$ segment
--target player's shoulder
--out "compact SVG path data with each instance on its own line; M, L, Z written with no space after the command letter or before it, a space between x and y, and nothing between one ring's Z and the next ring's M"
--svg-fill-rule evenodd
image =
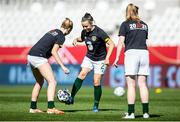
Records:
M57 29L54 30L59 34L63 34L63 32L61 30Z
M51 30L45 34L50 35L54 37L61 36L63 35L63 32L61 30L57 29L53 29Z
M132 22L126 20L120 23L122 24L119 25L123 26L126 26Z

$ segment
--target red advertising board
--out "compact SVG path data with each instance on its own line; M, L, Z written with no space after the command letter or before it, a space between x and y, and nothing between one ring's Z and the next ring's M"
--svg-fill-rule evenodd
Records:
M180 46L176 46L172 47L149 47L150 57L150 64L153 65L158 65L162 64L169 65L175 64L176 65L180 65ZM25 64L26 62L26 57L30 48L31 47L0 47L0 63L14 63ZM81 64L82 61L86 53L86 47L84 46L80 46L76 47L65 47L59 50L59 53L63 59L64 62L70 64ZM111 56L110 62L113 63L116 53L116 48L115 48L112 55ZM121 53L119 64L123 64L124 55L125 54ZM54 62L52 58L49 60L52 62Z
M166 87L175 88L180 87L180 47L176 46L174 47L149 47L150 57L150 76L148 79L148 85L151 87ZM0 62L1 66L0 69L6 66L5 70L6 69L9 74L8 73L3 76L9 76L11 81L12 80L11 74L13 77L16 75L12 75L12 71L17 68L19 72L19 67L17 67L17 64L26 64L27 62L26 58L28 53L30 49L30 47L0 47ZM124 53L121 53L121 55L119 63L120 64L118 68L113 67L109 67L106 72L104 79L104 85L113 87L120 86L125 86L124 67L123 63L124 57ZM78 47L63 47L63 48L59 50L59 54L65 64L70 64L71 67L72 65L71 64L75 64L80 65L86 53L86 47L84 46L80 46ZM112 55L111 54L110 61L112 65L116 55L116 48L115 48ZM49 60L50 63L55 63L55 61L53 57L52 56ZM24 72L28 74L23 76L29 76L29 72ZM14 66L10 66L6 64L11 64ZM11 82L8 80L6 80L6 82ZM13 70L7 69L8 67ZM25 65L23 69L26 69ZM1 69L2 72L5 69Z

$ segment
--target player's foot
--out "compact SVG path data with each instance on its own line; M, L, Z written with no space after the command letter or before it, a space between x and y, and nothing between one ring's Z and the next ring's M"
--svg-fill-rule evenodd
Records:
M99 111L97 106L93 106L93 107L92 111L96 113L96 112L100 112Z
M34 109L30 108L29 111L29 113L43 113L43 111L39 109Z
M122 118L127 119L134 119L135 117L134 113L128 114L130 113L125 113L125 117Z
M65 113L64 112L55 108L51 108L53 109L47 109L47 113L50 114L57 114L61 115Z
M144 113L143 116L143 118L149 118L150 117L148 113Z
M69 98L65 103L65 104L70 105L70 104L74 104L74 98L70 97Z

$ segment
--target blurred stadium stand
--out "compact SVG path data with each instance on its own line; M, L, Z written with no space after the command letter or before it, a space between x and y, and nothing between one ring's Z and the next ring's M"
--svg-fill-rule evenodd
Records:
M95 23L109 33L109 34L117 45L118 38L117 36L120 23L124 20L125 13L124 15L125 8L130 2L134 3L140 7L140 17L148 23L149 27L149 39L148 44L151 46L171 46L180 45L180 23L179 25L180 17L180 0L0 0L0 46L30 46L36 43L45 32L51 29L55 28L59 28L61 22L66 16L72 19L74 23L74 28L71 34L67 38L66 44L70 45L72 41L75 37L79 36L82 29L80 21L85 12L90 12L93 16L95 20Z

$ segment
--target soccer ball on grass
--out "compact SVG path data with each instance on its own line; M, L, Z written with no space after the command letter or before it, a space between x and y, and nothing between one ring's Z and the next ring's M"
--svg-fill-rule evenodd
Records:
M114 94L117 96L123 96L125 93L125 89L122 87L116 87L114 90Z
M59 91L58 89L57 96L57 97L60 102L64 102L68 101L68 100L71 95L71 94L68 89L63 89L65 90L60 89Z

